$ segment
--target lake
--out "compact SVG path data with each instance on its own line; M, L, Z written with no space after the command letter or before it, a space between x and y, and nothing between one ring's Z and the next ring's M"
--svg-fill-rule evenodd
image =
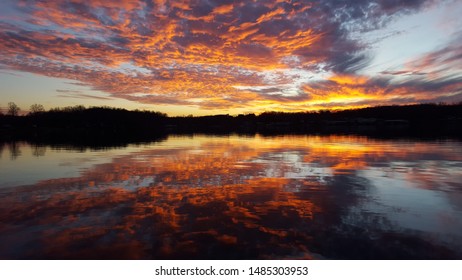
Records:
M382 140L356 136L287 135L283 136L196 135L192 136L170 136L163 141L106 148L37 145L21 142L0 144L0 258L5 259L462 259L462 143L455 140Z

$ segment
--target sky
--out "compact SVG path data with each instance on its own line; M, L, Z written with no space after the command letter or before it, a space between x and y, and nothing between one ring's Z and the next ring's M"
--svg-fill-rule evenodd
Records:
M5 113L8 102L15 102L25 113L33 103L43 104L46 109L76 105L105 106L159 111L172 115L197 115L259 113L266 111L309 111L323 109L342 109L381 105L438 102L454 103L462 100L462 1L454 0L242 0L191 0L179 1L157 0L130 0L120 1L98 0L1 0L0 5L0 106Z

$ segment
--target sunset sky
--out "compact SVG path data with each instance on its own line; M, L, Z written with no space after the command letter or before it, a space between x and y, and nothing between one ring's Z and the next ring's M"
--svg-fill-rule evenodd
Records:
M130 109L144 109L164 112L170 115L193 115L256 113L267 111L300 111L428 102L462 102L462 1L454 0L267 0L225 1L203 0L172 1L164 0L87 1L81 0L0 0L0 106L4 113L8 102L13 101L25 111L36 102L47 108L78 105L93 106L105 105Z

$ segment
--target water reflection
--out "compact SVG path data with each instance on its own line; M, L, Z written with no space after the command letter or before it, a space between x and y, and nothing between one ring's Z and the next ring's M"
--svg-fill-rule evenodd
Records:
M38 145L36 144L32 146L33 149L32 154L33 156L38 157L45 156L45 155L47 148L47 147L43 145Z
M22 143L19 148L32 151L29 158L25 152L15 159L32 170L47 159L54 172L41 172L41 176L25 186L4 181L0 193L0 257L9 258L136 259L140 258L181 259L255 259L259 258L410 259L462 258L461 196L462 192L462 143L448 141L434 142L378 141L362 137L343 136L225 137L197 136L193 137L171 137L165 142L100 152L88 151L81 153L49 149L38 159L34 148ZM1 158L1 164L11 164L13 159ZM57 177L56 172L71 175ZM31 170L19 170L26 174Z
M5 145L7 149L8 149L9 153L10 160L14 160L21 155L20 143L16 142L11 142L7 144L1 143L0 144L0 157L2 156L4 148Z

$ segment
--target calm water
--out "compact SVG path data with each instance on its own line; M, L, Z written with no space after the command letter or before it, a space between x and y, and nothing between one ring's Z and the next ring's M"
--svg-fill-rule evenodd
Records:
M29 259L101 259L262 259L302 258L329 259L462 259L462 143L454 141L384 141L352 136L290 136L270 137L212 136L173 136L162 142L102 150L58 148L47 146L32 146L26 143L0 145L0 259Z

